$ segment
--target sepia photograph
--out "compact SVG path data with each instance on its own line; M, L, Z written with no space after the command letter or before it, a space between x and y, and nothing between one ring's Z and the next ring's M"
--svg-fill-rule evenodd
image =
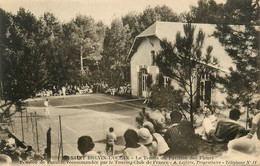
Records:
M0 166L36 165L141 166L166 166L170 165L185 166L260 166L260 6L259 0L0 0Z

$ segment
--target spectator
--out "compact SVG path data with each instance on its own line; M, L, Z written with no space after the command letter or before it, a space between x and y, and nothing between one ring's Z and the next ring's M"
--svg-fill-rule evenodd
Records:
M42 154L43 158L43 159L47 161L48 159L48 148L45 148L44 151L43 156Z
M260 99L257 103L256 108L254 111L255 115L252 121L252 127L249 133L245 136L238 139L233 140L229 142L228 147L229 151L235 150L249 155L252 156L260 156Z
M16 144L15 139L14 139L12 134L10 132L8 135L8 139L6 141L6 145L10 145L14 147L16 147Z
M217 124L216 131L212 134L211 141L216 142L222 143L226 143L233 139L238 138L245 135L246 133L246 131L244 127L240 125L237 121L240 117L241 112L236 108L231 110L229 115L229 119L225 120L220 120Z
M259 142L260 138L260 100L258 100L256 107L256 109L254 111L255 115L252 121L252 127L250 131L247 136L247 138L251 139L254 135L256 135L258 139Z
M142 128L138 131L139 141L139 142L145 146L148 150L151 157L155 157L158 156L158 144L156 138L151 135L150 131L146 128Z
M38 153L35 153L34 156L34 160L37 161L44 161L44 156Z
M150 157L149 152L147 148L145 146L138 144L139 140L138 136L136 132L137 131L131 130L133 129L128 129L124 134L125 141L126 143L125 148L123 152L123 156L134 157L141 157L145 156Z
M195 132L189 121L185 120L181 121L182 117L181 113L180 113L176 111L172 111L170 115L172 124L170 128L166 131L165 135L165 139L170 149L165 154L166 156L171 155L194 155L198 153L198 147L196 142L194 138L195 138Z
M78 149L83 156L99 156L99 154L97 152L93 151L93 149L95 145L91 137L89 136L83 136L79 138L77 143L78 145Z
M158 145L158 155L163 155L167 150L168 152L169 148L165 140L164 139L159 133L155 133L154 130L154 126L151 122L147 121L143 123L143 127L148 129L152 135L157 141Z
M115 97L116 89L113 85L111 88L111 94L113 97L114 95Z
M6 146L6 140L2 139L0 145L0 154L3 153L4 149Z
M110 127L109 130L109 132L106 136L106 151L108 155L108 153L111 148L112 154L113 157L115 153L115 142L117 139L117 137L114 132L114 128Z
M12 145L6 145L4 149L3 148L3 153L9 155L7 156L11 156L15 149Z
M19 163L21 160L22 162L21 153L22 155L21 151L17 150L15 150L9 155L11 158L13 163Z
M216 117L213 113L212 115L211 112L209 108L207 107L206 106L203 110L203 112L205 115L205 117L202 123L203 132L203 136L202 138L206 140L210 140L212 135L215 131L216 130L217 122L218 122Z
M69 156L65 155L62 157L62 163L64 163L64 164L68 162L69 160Z
M34 159L35 152L33 151L32 146L28 146L26 150L25 151L26 156L26 160L31 161Z

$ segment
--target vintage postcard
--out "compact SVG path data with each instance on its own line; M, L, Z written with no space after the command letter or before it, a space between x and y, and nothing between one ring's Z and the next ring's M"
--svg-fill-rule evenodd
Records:
M1 165L98 165L102 166L187 165L203 166L210 165L260 166L260 147L259 48L260 17L258 0L104 0L0 0L0 161Z

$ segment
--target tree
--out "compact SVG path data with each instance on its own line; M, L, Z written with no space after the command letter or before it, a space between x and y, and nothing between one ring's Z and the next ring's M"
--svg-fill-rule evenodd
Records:
M103 50L103 55L101 61L102 70L105 71L105 76L106 82L110 85L119 87L121 85L130 80L129 67L128 63L129 64L126 60L128 53L129 48L130 50L130 41L129 43L130 36L128 26L123 26L123 25L120 19L116 19L111 22L111 27L106 29L106 33L104 41Z
M20 108L22 101L34 95L38 91L44 87L49 80L46 69L46 62L45 57L43 54L42 49L46 44L42 39L42 31L41 27L44 26L36 18L32 13L28 12L21 8L15 16L7 13L1 10L1 17L4 18L5 26L3 26L3 32L1 29L1 51L0 55L1 59L1 74L2 88L1 97L6 101L6 105L10 105L14 104Z
M190 7L190 11L187 13L182 13L181 16L184 22L193 23L207 23L214 24L219 23L223 21L224 14L223 9L223 4L218 4L213 0L199 0L198 2L198 6L192 6Z
M259 16L260 18L259 11L259 0L227 0L225 4L224 3L223 16L224 14L223 20L222 22L218 22L218 24L223 23L223 24L236 25L244 25L249 24L249 23L253 25L259 25ZM250 23L250 21L251 21L253 22Z
M259 21L259 5L258 0L254 1L253 0L243 1L244 0L237 1L229 0L225 5L226 9L233 12L232 16L227 17L227 22L231 21L232 23L239 24L245 24L242 26L235 25L231 26L227 24L218 24L217 29L214 34L218 38L220 43L224 46L226 51L233 61L237 68L230 68L230 74L223 78L222 77L222 82L224 85L228 94L227 101L231 106L241 104L245 106L250 107L252 101L259 95L260 85L259 80L260 72L259 37L259 30L255 26Z
M44 13L44 15L39 19L42 23L43 27L42 28L42 39L44 43L46 43L42 49L42 51L46 59L46 66L48 75L50 79L49 83L46 85L48 89L51 86L61 86L62 81L63 82L65 71L62 70L63 65L62 65L60 60L62 55L62 47L63 47L62 43L63 43L61 38L62 36L62 27L57 18L51 13Z
M190 119L193 124L193 114L195 109L194 106L194 98L197 93L197 89L195 87L200 76L203 72L206 67L213 72L214 68L208 68L207 64L213 63L211 59L212 59L211 53L213 49L212 45L207 47L207 51L205 57L202 56L202 50L204 42L205 34L200 29L195 40L195 27L190 24L183 25L184 33L182 37L179 31L176 35L176 42L173 46L170 42L164 41L161 42L162 51L158 55L156 59L156 63L163 74L175 80L178 84L181 90L187 95L189 103L189 109ZM218 61L213 58L214 64Z
M157 6L153 8L149 6L141 13L135 13L133 12L129 13L122 17L122 21L124 26L128 25L129 28L131 33L131 40L133 43L134 38L143 31L157 21L166 21L175 22L180 21L180 18L179 17L172 9L165 5L161 6L157 5L159 6Z
M183 22L194 23L200 23L219 24L240 25L244 25L249 19L252 15L253 10L257 12L258 11L253 8L252 9L252 4L256 4L259 5L259 0L227 0L225 4L221 3L217 3L217 1L213 0L199 0L198 2L198 6L191 6L189 12L183 13L180 15L181 19ZM258 18L256 22L254 22L255 26L259 24L259 12L258 14Z
M172 111L181 111L187 109L187 103L185 103L184 98L185 98L184 95L183 91L174 89L175 88L171 85L171 81L168 82L167 86L164 85L164 78L162 73L159 73L158 77L157 75L157 80L155 85L152 85L150 89L151 93L150 98L149 96L149 101L148 105L150 108L157 109L163 111L167 111L165 110Z
M86 16L78 15L77 17L68 23L63 25L63 34L62 39L64 43L63 51L63 55L61 60L64 66L64 70L66 74L64 76L65 78L63 84L73 84L71 85L83 83L83 80L87 81L88 78L86 77L90 75L90 65L94 65L95 59L100 59L101 53L103 49L102 46L104 36L104 29L103 24L99 23L95 23L94 19Z

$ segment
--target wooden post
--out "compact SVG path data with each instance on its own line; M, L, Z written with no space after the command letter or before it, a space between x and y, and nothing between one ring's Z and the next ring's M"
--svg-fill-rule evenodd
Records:
M24 143L24 134L23 123L22 110L21 111L21 120L22 134L22 139Z
M58 160L60 160L60 155L62 159L63 155L63 148L62 135L62 131L61 120L61 116L59 116L60 132L60 144L59 151Z
M246 121L246 131L248 128L249 116L249 111L247 106L247 108Z
M51 128L49 128L47 132L47 162L50 162L51 160Z
M28 124L28 112L26 107L26 121Z
M36 145L35 136L34 126L33 119L33 113L30 113L30 119L32 127L33 140L34 146L38 146Z
M35 122L36 132L36 136L37 148L38 153L39 151L39 144L38 133L37 120L35 117Z

